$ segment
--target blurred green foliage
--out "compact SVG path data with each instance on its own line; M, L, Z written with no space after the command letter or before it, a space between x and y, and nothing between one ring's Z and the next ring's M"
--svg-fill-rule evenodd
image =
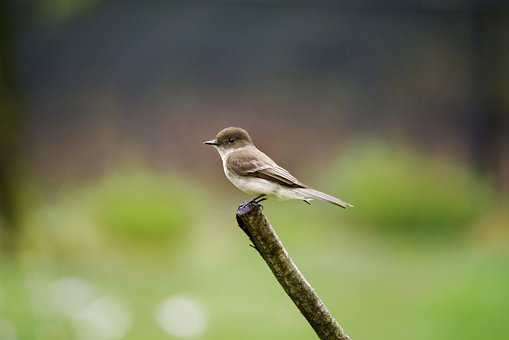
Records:
M156 319L161 304L169 298L188 296L200 304L207 321L203 333L195 337L205 339L282 339L303 340L316 338L312 330L289 300L259 257L248 245L249 241L236 226L233 213L237 200L229 197L227 201L216 195L214 200L207 200L197 184L181 176L165 175L139 167L121 168L72 190L65 187L39 205L35 204L24 220L26 228L22 262L0 261L0 337L15 330L17 339L89 339L83 333L82 322L94 320L96 327L112 330L122 326L117 311L97 302L105 297L118 301L129 318L123 339L168 339L176 336L165 332ZM429 170L439 171L441 176L455 176L453 183L470 195L475 189L484 194L483 204L489 204L488 190L485 185L463 169L426 160L410 180L399 174L417 167L414 162L423 160L398 150L370 148L346 156L351 169L335 166L350 186L338 181L330 191L356 204L356 208L345 211L325 204L267 201L264 210L302 271L354 339L475 339L485 334L491 339L502 339L508 333L507 320L509 272L507 247L494 251L485 245L448 243L415 247L403 243L398 248L368 233L356 233L357 221L374 223L371 194L379 198L392 194L391 185L411 185L419 190L432 190L414 182L431 181ZM382 181L391 176L400 176L402 183L397 180L375 187L352 181L364 176L372 182L377 174ZM405 209L416 209L398 196L398 200L391 201L392 207L405 203ZM370 167L376 161L386 173L386 178ZM74 282L73 290L62 290L62 282ZM191 231L192 237L177 237L185 230ZM501 215L499 224L507 225L505 215ZM195 209L200 211L201 218L192 217ZM448 221L457 221L461 218L447 215ZM356 214L349 222L343 218ZM166 245L171 241L172 248L168 251ZM448 198L459 199L448 192ZM443 212L430 209L435 215ZM354 228L340 228L349 224Z
M351 212L358 220L383 231L412 234L427 234L431 236L438 232L441 236L464 230L486 210L490 203L490 189L486 182L478 177L468 169L452 162L418 155L402 148L375 143L357 147L353 147L339 159L328 176L329 183L333 183L336 192L341 192L347 201L352 202L356 207Z
M187 226L191 224L191 209L199 204L198 196L194 195L193 186L180 179L143 170L130 170L109 175L98 183L91 196L96 216L99 224L114 232L138 239L150 239L151 241L176 236Z
M437 318L436 329L437 333L443 334L444 338L470 340L483 338L496 339L501 339L503 334L509 334L509 289L509 267L503 259L493 258L489 261L484 262L475 275L466 275L461 284L456 284L448 289L445 295L435 306L435 314Z

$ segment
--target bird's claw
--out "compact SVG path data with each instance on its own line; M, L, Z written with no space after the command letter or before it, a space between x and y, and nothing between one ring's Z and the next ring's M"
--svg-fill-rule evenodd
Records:
M243 205L250 205L248 204L261 205L259 204L267 199L266 195L260 195L256 197L249 201L244 202Z
M244 211L248 210L250 207L254 207L263 208L263 207L260 203L266 200L267 199L266 195L259 195L251 200L240 203L239 210Z
M263 195L260 195L254 198L250 201L249 202L257 204L259 204L267 199L266 195L262 194Z

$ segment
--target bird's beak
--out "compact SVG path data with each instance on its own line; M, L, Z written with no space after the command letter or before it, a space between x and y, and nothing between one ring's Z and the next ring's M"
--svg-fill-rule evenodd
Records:
M216 140L209 140L211 141L207 141L203 142L204 144L217 146L218 144Z

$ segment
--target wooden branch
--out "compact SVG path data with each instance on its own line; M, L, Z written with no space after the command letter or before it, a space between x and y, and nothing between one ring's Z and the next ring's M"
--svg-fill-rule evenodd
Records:
M314 330L320 339L335 340L351 340L304 277L292 260L275 231L262 213L260 204L254 203L247 203L242 205L237 209L236 216L237 221L240 227L247 235L250 239L254 247L259 253L271 270L282 287L295 304Z

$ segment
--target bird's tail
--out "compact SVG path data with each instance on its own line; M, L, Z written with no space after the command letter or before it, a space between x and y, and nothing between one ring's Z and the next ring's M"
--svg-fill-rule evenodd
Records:
M300 188L302 189L298 189L303 196L307 199L316 199L326 201L346 209L347 208L352 207L354 206L341 200L335 197L319 191L309 188Z

